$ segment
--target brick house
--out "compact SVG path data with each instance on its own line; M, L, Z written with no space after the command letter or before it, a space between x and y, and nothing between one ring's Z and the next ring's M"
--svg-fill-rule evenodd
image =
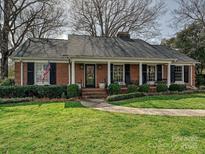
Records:
M160 45L152 45L144 41L137 39L131 39L127 33L119 33L118 37L113 38L97 37L74 35L69 35L68 40L50 39L28 39L12 56L12 58L15 63L15 80L17 85L64 85L77 83L84 88L98 88L100 83L105 83L108 85L113 82L117 82L123 85L134 83L141 85L145 83L152 85L156 83L156 81L164 81L169 85L173 83L184 84L191 87L195 87L195 69L196 61L183 54ZM49 70L42 79L42 75L48 67L49 65Z

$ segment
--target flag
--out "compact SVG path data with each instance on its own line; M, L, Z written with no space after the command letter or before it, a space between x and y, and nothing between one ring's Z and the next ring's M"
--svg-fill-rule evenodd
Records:
M49 62L48 64L43 71L42 81L43 79L43 82L50 71L51 67Z

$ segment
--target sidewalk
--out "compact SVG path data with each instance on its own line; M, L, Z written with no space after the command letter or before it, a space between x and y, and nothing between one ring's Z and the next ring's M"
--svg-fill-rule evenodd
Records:
M82 100L81 103L83 105L86 107L92 108L97 110L110 112L121 113L131 114L140 115L152 115L169 116L177 116L194 117L205 117L205 110L201 110L183 109L153 109L137 108L125 107L119 106L115 106L107 103L103 100L94 99L92 100Z

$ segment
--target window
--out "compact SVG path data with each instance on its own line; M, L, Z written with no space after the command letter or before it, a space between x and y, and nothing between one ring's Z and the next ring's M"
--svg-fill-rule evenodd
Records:
M147 78L148 82L152 81L150 82L156 81L156 67L154 64L153 66L152 65L148 66L147 67Z
M182 77L182 66L175 66L175 81L182 81L183 80Z
M40 85L48 85L49 83L50 66L50 64L42 63L41 63L36 63L35 66L35 84Z
M123 76L124 72L123 74L124 70L123 72L124 68L123 65L113 65L113 78L114 82L123 82Z

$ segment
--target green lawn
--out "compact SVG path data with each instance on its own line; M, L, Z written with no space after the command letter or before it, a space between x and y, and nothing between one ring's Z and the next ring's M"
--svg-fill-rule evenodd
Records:
M18 154L27 153L65 153L88 154L97 153L95 154L108 153L118 154L127 153L177 153L204 153L205 149L205 118L175 117L145 116L141 116L102 112L82 107L79 103L49 103L45 104L35 103L25 105L21 104L17 105L0 105L0 153Z
M117 105L130 107L139 108L153 108L172 109L205 109L205 94L191 94L187 95L179 95L161 96L150 96L137 98L123 101L115 102L111 102L112 104Z

